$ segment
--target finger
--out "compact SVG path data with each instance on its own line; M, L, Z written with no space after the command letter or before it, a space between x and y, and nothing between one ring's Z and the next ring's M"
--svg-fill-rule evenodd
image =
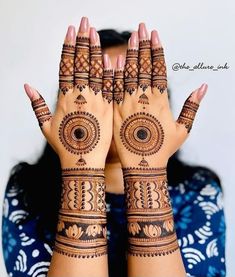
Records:
M51 113L45 101L41 95L34 89L27 84L24 85L25 91L31 101L32 107L38 120L39 125L42 130L45 132L50 125L50 122L52 117Z
M96 28L91 28L90 31L90 66L89 83L90 87L95 93L96 94L102 90L103 67L102 54L99 36L95 29Z
M201 101L205 94L206 94L208 86L207 84L203 84L200 88L193 92L187 99L184 104L180 114L177 120L177 123L182 124L183 124L189 134L190 130L191 131L194 120Z
M144 91L149 87L151 86L151 75L152 71L151 52L150 41L146 27L144 23L140 23L138 32L139 34L139 41L140 39L139 47L139 85L143 90Z
M124 59L122 55L119 55L117 59L116 70L115 68L114 79L114 99L115 103L119 104L123 101L124 93L124 74L123 70L124 64Z
M161 44L158 34L156 30L153 30L151 33L152 54L152 61L153 65L152 74L152 87L153 87L157 88L162 94L167 88L167 76L166 65L164 55L164 51Z
M138 38L138 34L137 32L133 32L130 39L129 40L126 58L124 73L125 91L129 92L131 94L138 89L138 45L139 43Z
M103 82L103 87L102 92L103 98L107 100L109 104L110 103L111 103L113 99L113 70L111 65L111 61L108 55L106 54L104 54L104 65Z
M81 92L88 86L89 80L89 25L88 18L84 17L81 20L81 21L79 29L76 40L75 59L75 74L74 79L76 88L78 88Z
M59 75L59 86L61 92L62 90L63 94L65 94L70 90L68 89L72 89L74 84L74 65L75 45L75 27L73 26L69 26L65 39L63 46L61 57Z

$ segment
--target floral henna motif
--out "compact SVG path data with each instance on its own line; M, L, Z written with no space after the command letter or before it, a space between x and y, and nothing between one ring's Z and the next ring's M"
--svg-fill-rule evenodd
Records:
M182 110L180 114L178 120L177 118L177 122L184 125L187 130L188 134L190 132L193 124L194 119L196 115L197 111L200 105L188 99L192 96L189 96L185 102Z
M90 84L90 87L95 93L96 94L102 90L102 85L103 69L102 54L101 47L99 46L91 46L90 51L90 76L89 80Z
M63 47L61 58L59 76L59 86L64 95L68 90L73 88L74 76L74 59L75 47L70 45L64 44Z
M131 95L138 87L138 50L134 49L129 49L128 48L127 53L125 68L124 72L125 82L125 91L129 92Z
M108 102L108 103L112 102L113 98L113 70L111 69L104 69L103 82L103 88L102 92L103 98L105 98Z
M106 226L107 222L106 217L105 191L104 174L104 169L85 168L81 169L77 169L62 169L62 192L61 207L59 213L59 219L57 227L57 232L55 244L55 251L70 257L85 258L91 258L107 254L107 231Z
M150 168L146 169L138 168L123 168L127 212L128 228L128 239L129 243L128 250L129 254L132 255L143 257L166 255L178 249L178 244L174 226L174 222L167 185L166 168Z
M167 74L165 61L164 56L164 52L162 47L151 50L153 51L152 52L153 66L152 77L152 86L157 88L162 94L167 88Z
M144 156L148 156L153 154L159 151L162 146L164 139L164 132L162 127L159 121L152 115L148 113L140 112L132 115L127 118L123 123L120 130L120 135L122 142L127 149L131 152L142 156L142 161L138 164L141 166L149 166L147 161L144 158Z
M93 149L97 144L100 138L100 129L99 124L96 118L92 114L85 112L75 111L75 112L67 114L62 121L59 128L59 136L60 140L66 149L70 152L74 154L79 155L80 153L80 158L77 162L77 165L85 165L86 163L81 154L85 154L93 150Z
M143 40L145 41L140 41L139 48L139 84L140 86L143 90L144 91L149 87L151 86L151 79L152 69L151 54L150 41L148 40Z
M124 89L123 70L116 70L114 76L114 99L118 104L123 101L124 91Z
M85 37L77 37L76 41L76 45L75 64L75 84L77 88L81 91L87 86L88 86L89 80L89 38Z
M42 127L44 123L44 122L49 121L52 117L51 113L48 107L45 102L44 98L40 95L40 98L37 99L32 101L32 107L38 120L40 128L41 127Z

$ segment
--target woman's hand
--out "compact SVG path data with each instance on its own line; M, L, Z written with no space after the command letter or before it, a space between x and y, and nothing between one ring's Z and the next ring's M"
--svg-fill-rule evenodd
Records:
M60 89L57 103L55 113L52 115L42 96L37 91L26 84L25 87L26 92L32 102L32 106L38 119L42 131L47 140L54 149L60 158L62 167L78 167L84 165L95 168L104 167L106 157L110 146L112 135L113 110L112 99L112 91L113 73L110 60L106 54L102 58L99 36L94 28L90 28L89 23L87 18L82 18L79 30L76 39L75 28L72 26L69 27L64 43L61 58L59 76L59 83Z
M142 22L139 26L138 32L133 32L129 42L125 65L122 56L118 57L114 80L114 138L118 153L123 167L159 167L166 166L168 160L171 155L176 152L186 139L189 133L200 102L207 91L207 85L203 84L200 88L191 93L184 105L179 117L176 122L171 112L168 97L166 67L163 50L157 31L152 31L150 40L145 26Z

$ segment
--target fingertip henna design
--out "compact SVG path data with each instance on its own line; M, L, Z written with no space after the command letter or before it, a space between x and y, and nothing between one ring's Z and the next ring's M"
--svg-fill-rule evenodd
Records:
M93 150L97 144L100 138L100 129L98 120L91 114L87 112L76 111L66 115L63 119L60 125L59 130L59 136L60 140L64 146L69 152L80 156L79 160L77 161L77 165L83 166L87 163L82 156L82 154L86 154Z
M40 96L41 97L37 99L32 101L32 107L38 120L40 128L42 127L45 122L50 120L52 117L51 113L48 107L45 102L44 98L39 94Z
M128 223L127 227L128 231L128 254L133 256L148 257L167 255L177 250L179 248L175 231L173 215L167 185L167 180L166 167L161 168L123 168L124 184L126 199L127 217Z
M152 49L153 69L152 74L152 86L155 87L162 93L167 89L167 74L165 60L164 55L164 51L162 47L158 47L160 48Z
M190 100L189 100L191 96L189 96L185 102L181 112L178 119L177 118L177 122L184 125L187 130L187 131L189 134L192 128L193 122L195 118L197 111L199 107L199 104L196 103Z
M123 101L124 91L124 83L123 74L124 76L123 70L115 70L114 79L114 99L117 103L118 104L122 102Z
M142 159L139 165L144 167L148 166L148 162L144 158L144 156L148 156L153 154L159 151L162 146L164 139L164 132L162 127L159 121L152 115L148 113L143 112L139 112L132 115L127 118L123 123L120 129L120 137L124 146L131 152L138 155L142 155Z
M103 82L103 88L102 92L103 98L104 98L109 102L107 103L111 103L113 99L113 70L111 69L104 69Z
M138 50L134 49L128 49L127 52L125 68L124 72L125 86L125 91L126 91L131 95L138 87Z
M150 41L148 40L142 40L144 41L140 41L139 48L139 85L143 90L144 91L149 87L151 86L152 65L151 56L151 52Z
M67 168L62 170L62 188L61 207L59 213L59 220L57 226L57 232L55 244L55 251L66 256L80 258L92 258L107 254L107 228L105 195L104 168L85 168L81 169L73 168Z
M102 86L103 68L102 54L101 47L99 46L91 46L90 49L90 75L89 77L90 87L95 93L96 94L102 90Z
M88 86L89 80L89 38L85 37L77 37L76 41L76 45L75 64L75 84L76 86L80 91L81 92Z
M60 89L63 93L65 95L68 90L73 88L74 76L74 59L75 47L72 45L64 44L63 47L61 57L60 67L59 76L59 85Z

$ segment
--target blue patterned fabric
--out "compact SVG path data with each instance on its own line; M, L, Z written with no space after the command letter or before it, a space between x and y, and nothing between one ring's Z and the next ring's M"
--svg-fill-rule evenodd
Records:
M212 178L210 172L202 169L194 173L192 177L179 184L173 186L169 183L169 190L172 201L173 210L175 219L176 229L184 263L188 276L201 276L206 277L225 276L226 272L225 263L225 226L223 206L223 197L221 189L217 182ZM50 263L54 238L54 234L49 233L45 230L45 234L43 239L38 233L38 223L40 215L21 224L22 219L28 216L27 205L25 202L24 192L19 185L9 183L7 187L4 202L2 229L2 235L3 251L6 268L9 276L20 277L32 276L35 277L41 277L46 276ZM118 194L106 193L107 210L108 246L108 252L110 277L120 276L121 277L126 277L126 256L127 238L124 195Z

